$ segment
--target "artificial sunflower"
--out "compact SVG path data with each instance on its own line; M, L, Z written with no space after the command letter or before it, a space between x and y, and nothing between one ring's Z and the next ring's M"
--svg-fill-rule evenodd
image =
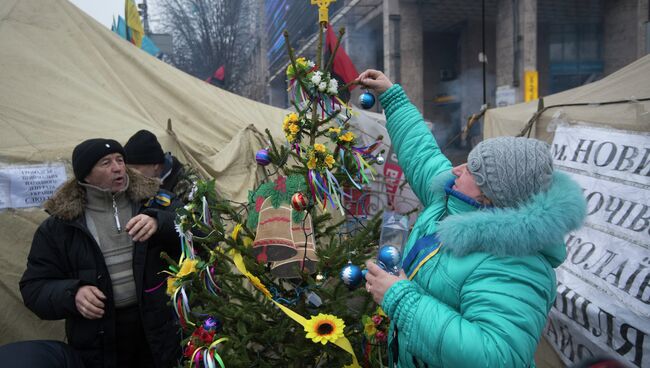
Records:
M344 332L345 324L343 320L333 315L319 313L317 316L312 316L306 323L304 327L305 332L307 332L306 337L316 343L320 343L324 345L329 342L333 342L344 336Z

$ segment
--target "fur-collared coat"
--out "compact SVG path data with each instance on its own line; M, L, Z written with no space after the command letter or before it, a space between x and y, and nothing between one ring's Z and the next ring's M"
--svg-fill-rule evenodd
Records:
M69 345L79 352L87 367L116 367L115 314L110 276L100 249L87 227L84 214L85 190L74 178L63 185L45 204L45 208L50 215L39 227L34 236L28 259L27 268L20 282L20 289L25 305L42 319L53 320L66 319L66 334ZM133 213L144 213L156 218L158 222L158 231L147 241L134 243L133 268L139 308L146 336L157 367L172 367L180 356L179 330L174 321L173 312L168 305L164 285L154 291L144 292L161 284L166 277L158 273L167 267L158 255L162 250L176 254L181 247L174 226L175 212L143 206L147 201L157 193L160 182L143 176L133 171L127 171L129 178L127 195L133 206ZM79 286L96 285L107 297L104 317L95 320L85 319L75 307L75 296Z
M412 105L399 85L395 85L379 97L387 118L387 126L393 146L410 185L424 206L404 248L407 255L416 241L426 235L437 233L441 243L440 252L425 263L411 281L401 280L391 286L384 295L382 307L391 319L390 345L397 343L397 354L391 354L400 367L534 367L534 354L556 293L556 280L554 269L562 263L566 256L564 237L568 232L581 226L587 210L581 188L566 175L556 171L549 191L535 195L519 208L487 209L479 210L453 196L448 196L443 187L452 178L450 161L444 156L416 108Z

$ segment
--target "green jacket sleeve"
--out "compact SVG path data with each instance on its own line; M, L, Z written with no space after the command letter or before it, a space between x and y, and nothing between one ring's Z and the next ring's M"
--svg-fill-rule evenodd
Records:
M451 163L442 153L429 129L424 122L422 115L408 99L401 86L396 84L378 97L384 109L387 120L387 128L390 136L393 149L397 154L399 165L404 171L407 180L412 189L422 203L426 206L432 202L431 180L441 172L448 171L451 167Z
M388 290L382 303L383 309L395 324L399 332L400 353L404 351L429 365L444 367L526 367L532 362L539 337L546 321L548 309L554 290L548 267L543 266L541 262L532 263L511 257L498 258L490 257L474 270L460 289L460 303L458 311L426 293L421 287L414 282L405 280L397 282Z

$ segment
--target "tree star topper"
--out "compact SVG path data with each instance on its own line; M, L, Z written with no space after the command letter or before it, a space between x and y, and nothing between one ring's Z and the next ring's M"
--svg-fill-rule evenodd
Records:
M329 4L336 1L337 0L311 0L311 5L318 5L319 9L319 23L327 24L328 22L328 10Z

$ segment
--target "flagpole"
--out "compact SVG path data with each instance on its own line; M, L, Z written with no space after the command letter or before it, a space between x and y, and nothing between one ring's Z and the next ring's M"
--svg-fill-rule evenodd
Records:
M129 35L128 16L128 0L125 0L124 2L125 6L124 4L125 10L124 8L125 20L125 36L127 41L131 42Z

